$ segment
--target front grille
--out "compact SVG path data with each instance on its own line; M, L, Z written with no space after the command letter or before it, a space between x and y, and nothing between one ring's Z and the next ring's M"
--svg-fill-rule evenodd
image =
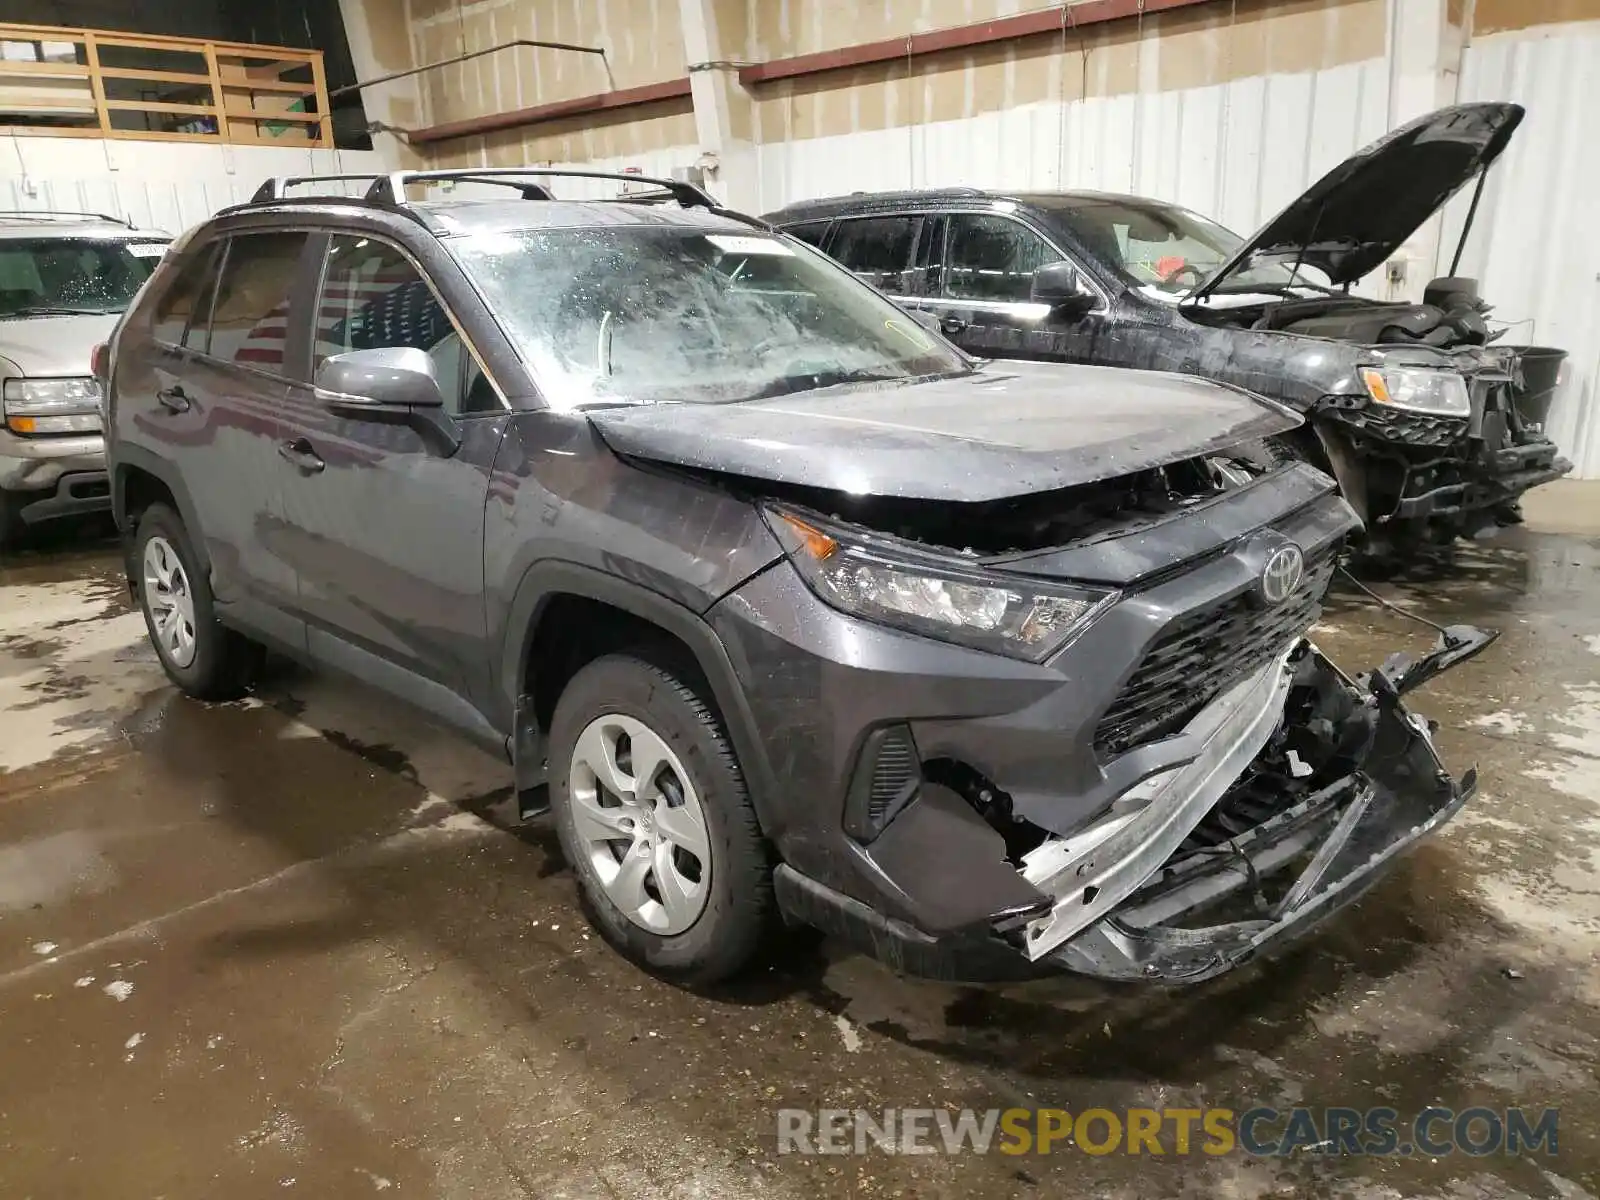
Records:
M1184 616L1171 624L1150 648L1096 728L1095 749L1105 758L1176 732L1224 690L1263 665L1315 622L1336 564L1336 550L1331 547L1307 560L1302 583L1286 601L1264 609L1246 594Z

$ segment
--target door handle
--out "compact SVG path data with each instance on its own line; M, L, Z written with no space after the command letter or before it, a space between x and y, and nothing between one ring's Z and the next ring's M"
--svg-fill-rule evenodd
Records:
M953 316L945 316L940 319L940 329L946 336L955 336L967 328L969 322L964 319Z
M314 450L306 438L296 438L279 444L278 449L279 455L302 472L312 474L321 472L327 464Z
M173 387L161 390L156 393L156 399L163 408L172 413L182 413L190 410L192 404L180 385Z

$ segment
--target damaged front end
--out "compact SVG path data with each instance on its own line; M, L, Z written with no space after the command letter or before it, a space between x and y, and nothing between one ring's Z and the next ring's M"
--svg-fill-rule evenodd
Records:
M1492 347L1461 347L1454 350L1404 350L1380 346L1368 348L1379 366L1362 369L1369 396L1326 396L1313 410L1313 424L1341 485L1374 534L1433 532L1433 540L1470 537L1503 520L1525 491L1570 473L1571 466L1538 424L1528 421L1515 404L1519 366L1515 353ZM1383 379L1397 371L1417 377L1456 375L1462 380L1462 412L1434 412L1386 400Z
M1209 979L1310 928L1361 895L1397 857L1452 817L1475 790L1475 771L1453 780L1434 750L1429 724L1400 703L1403 693L1483 650L1497 635L1465 626L1449 629L1432 652L1417 663L1399 657L1356 681L1345 675L1308 641L1301 640L1212 702L1178 734L1193 757L1124 793L1101 820L1070 837L1048 837L1022 857L1020 873L1054 902L1013 934L1028 958L1099 978L1186 984Z

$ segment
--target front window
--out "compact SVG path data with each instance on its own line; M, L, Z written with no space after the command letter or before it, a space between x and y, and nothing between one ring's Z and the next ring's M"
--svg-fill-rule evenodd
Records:
M590 403L733 402L859 382L900 381L967 372L968 362L898 309L824 257L787 240L755 232L712 232L680 227L613 227L474 234L461 238L454 248L536 377L551 406L566 409Z
M954 214L951 218L945 276L945 294L951 298L1013 303L1030 301L1034 273L1041 267L1061 260L1061 255L1052 249L1041 236L1014 219L998 215Z
M165 242L52 237L0 239L0 320L63 315L122 313L164 254Z
M1097 259L1135 285L1158 297L1179 298L1188 293L1235 253L1244 242L1237 234L1191 211L1170 205L1117 200L1075 202L1052 213ZM1249 291L1253 287L1276 291L1294 284L1316 290L1329 284L1325 273L1303 264L1296 274L1294 264L1264 260L1232 275L1225 290L1231 292Z

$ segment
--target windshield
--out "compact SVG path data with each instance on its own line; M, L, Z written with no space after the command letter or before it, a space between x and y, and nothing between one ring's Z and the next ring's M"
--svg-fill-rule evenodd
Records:
M1130 282L1159 297L1178 298L1188 293L1235 253L1244 242L1237 234L1191 211L1171 205L1125 200L1076 200L1052 213L1091 253ZM1326 287L1329 281L1322 271L1302 265L1297 275L1292 264L1266 260L1231 274L1223 291L1247 291L1254 287L1275 291L1293 284L1315 290Z
M967 360L831 261L791 241L760 233L714 233L690 228L657 226L543 230L468 235L456 243L457 252L533 372L551 406L565 409L598 402L732 402L858 382L902 380L967 372Z
M112 314L124 311L165 252L166 242L41 237L0 239L0 319L83 314Z

